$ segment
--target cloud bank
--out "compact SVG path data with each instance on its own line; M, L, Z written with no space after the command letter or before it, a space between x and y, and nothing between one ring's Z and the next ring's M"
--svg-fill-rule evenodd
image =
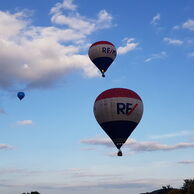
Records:
M33 121L31 120L20 120L22 121L17 121L17 124L20 125L32 125L33 123Z
M1 183L0 185L1 187L17 189L23 190L31 188L47 191L52 191L59 192L59 190L66 191L68 194L68 189L78 189L79 193L85 193L80 191L84 189L125 189L142 189L149 190L152 188L164 185L169 182L171 183L176 182L179 180L174 180L150 178L145 178L143 177L139 179L129 178L129 175L127 171L123 173L115 173L114 171L107 174L103 172L100 172L97 170L91 172L90 169L61 170L56 171L48 170L50 171L37 170L11 168L3 169L3 167L0 171L6 179L0 179ZM32 181L25 178L29 176L37 180L37 175L38 177L41 177L47 175L48 179L41 181L41 183L34 181L34 183L30 183ZM51 181L53 177L57 177L55 181ZM71 180L66 182L66 179ZM117 177L117 179L114 178Z
M139 152L143 152L160 151L167 151L180 149L189 148L194 148L194 143L183 142L175 144L176 145L171 145L163 144L156 142L139 142L134 139L128 139L125 144L125 148L126 146L129 147L132 151ZM110 139L106 138L97 138L93 139L89 139L81 140L81 143L91 145L101 145L109 147L113 147L114 145L111 141Z
M14 148L10 145L6 144L0 144L0 150L10 150Z
M112 16L105 10L100 10L96 18L90 18L80 15L77 9L77 5L74 4L73 0L65 0L61 3L58 3L50 9L50 14L52 26L36 26L31 23L32 18L24 11L13 13L0 11L0 87L6 89L13 87L18 84L23 85L28 88L33 88L48 87L54 84L70 72L77 70L81 70L85 76L90 77L98 76L98 71L88 58L87 54L83 54L86 50L88 36L97 30L109 28L112 26Z

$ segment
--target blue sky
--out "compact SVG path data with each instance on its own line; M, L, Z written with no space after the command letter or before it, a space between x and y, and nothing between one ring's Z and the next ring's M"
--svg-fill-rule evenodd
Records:
M94 2L90 0L54 0L50 1L0 0L0 129L1 133L0 140L0 193L6 194L28 192L36 190L44 194L83 194L111 193L115 194L140 193L154 190L168 184L174 187L181 187L184 178L193 178L194 170L194 128L193 124L194 106L193 102L194 96L193 88L194 78L194 4L192 0L151 1L129 0L116 1L100 0ZM97 123L93 114L93 105L96 97L103 91L115 87L128 88L138 93L142 98L144 105L144 113L141 121L126 143L123 147L124 157L116 157L117 150ZM105 40L112 42L116 46L118 53L117 57L106 73L106 78L101 78L100 74L87 55L89 47L94 41ZM20 89L26 93L26 97L21 101L15 96Z

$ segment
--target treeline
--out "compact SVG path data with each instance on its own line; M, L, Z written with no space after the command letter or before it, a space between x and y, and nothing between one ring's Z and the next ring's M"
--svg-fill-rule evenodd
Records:
M180 189L174 188L169 185L165 186L162 186L162 189L157 190L152 192L142 193L143 194L194 194L194 179L185 179L183 185Z
M160 189L155 191L144 193L140 193L143 194L194 194L194 179L185 179L183 185L180 189L174 188L169 185L165 186L162 186L162 189ZM28 193L21 193L24 194L42 194L36 191L34 191L30 193L26 192Z

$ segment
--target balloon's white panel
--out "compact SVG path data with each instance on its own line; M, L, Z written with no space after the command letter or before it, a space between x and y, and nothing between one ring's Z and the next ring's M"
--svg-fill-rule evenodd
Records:
M143 104L141 100L132 98L124 97L118 97L114 98L108 98L96 101L94 105L94 114L99 124L106 122L117 121L130 121L138 123L141 119L143 111Z
M105 57L112 58L110 59L114 60L116 56L116 48L113 46L109 44L98 44L96 45L95 45L91 47L90 46L89 52L88 54L91 60L93 60L97 58Z

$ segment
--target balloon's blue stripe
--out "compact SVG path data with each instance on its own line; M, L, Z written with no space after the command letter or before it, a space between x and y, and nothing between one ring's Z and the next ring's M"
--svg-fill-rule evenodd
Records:
M125 143L127 139L131 134L137 125L138 123L130 121L113 121L109 122L105 122L100 124L103 129L112 140L117 148L120 149L121 146Z
M113 61L113 59L108 57L100 57L96 58L93 60L92 61L98 68L100 70L104 70L104 72L105 72Z

